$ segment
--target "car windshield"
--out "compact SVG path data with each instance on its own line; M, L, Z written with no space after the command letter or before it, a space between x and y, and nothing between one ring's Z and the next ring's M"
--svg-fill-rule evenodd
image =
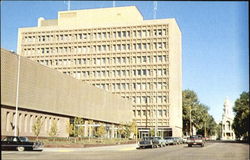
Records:
M154 138L152 137L144 137L143 140L152 140Z
M190 139L202 139L202 137L200 136L190 136Z
M23 142L28 142L29 141L27 137L19 137L20 141Z

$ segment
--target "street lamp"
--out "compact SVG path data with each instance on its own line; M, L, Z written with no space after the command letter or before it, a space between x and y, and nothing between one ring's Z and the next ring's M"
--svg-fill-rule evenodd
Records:
M15 116L16 114L15 119L15 126L14 130L15 128L14 132L14 136L17 136L17 123L18 113L18 109L19 95L19 86L20 72L20 58L21 58L19 54L18 56L18 61L17 76L17 81L16 96L16 105Z
M155 95L156 103L155 116L156 114L155 121L155 138L157 136L158 128L158 70L156 67L156 90Z
M192 129L191 124L191 110L192 112L191 104L189 108L190 108L189 119L190 123L189 132L190 137L192 132L192 131L191 127Z
M148 107L147 109L148 103L148 99L147 101L148 97L146 95L146 130L148 128L148 124L147 126L148 120Z

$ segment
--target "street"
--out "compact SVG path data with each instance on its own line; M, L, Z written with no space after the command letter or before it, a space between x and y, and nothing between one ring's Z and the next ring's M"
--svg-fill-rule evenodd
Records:
M249 145L247 144L236 143L208 142L205 147L195 146L191 147L187 147L187 144L169 146L161 148L147 149L136 149L136 144L128 145L124 145L104 147L82 148L60 148L62 149L45 148L43 152L27 151L22 152L12 151L2 151L2 160L47 160L51 159L56 160L116 160L249 160Z

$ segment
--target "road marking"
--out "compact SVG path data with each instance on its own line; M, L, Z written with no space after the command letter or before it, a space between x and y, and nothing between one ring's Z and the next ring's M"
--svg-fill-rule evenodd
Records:
M72 152L74 150L60 150L57 152Z
M119 150L121 151L125 151L136 150L136 148L135 147L132 147L128 148L123 148Z

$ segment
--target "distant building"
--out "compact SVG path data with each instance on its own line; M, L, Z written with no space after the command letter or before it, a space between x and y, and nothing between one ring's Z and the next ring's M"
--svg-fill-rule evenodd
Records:
M139 130L141 136L149 134L149 129L158 128L158 133L164 136L182 136L182 55L181 32L174 18L168 19L144 20L139 10L133 5L128 7L121 7L94 9L63 11L58 12L58 19L50 20L38 18L38 27L20 28L18 38L18 54L19 54L39 63L98 87L130 100L133 104L133 118L137 123Z
M221 139L224 140L235 140L235 136L234 132L232 128L232 125L234 117L232 110L232 106L233 106L231 102L226 98L226 99L224 103L223 113L222 118L222 123L221 121L222 127L222 132Z

